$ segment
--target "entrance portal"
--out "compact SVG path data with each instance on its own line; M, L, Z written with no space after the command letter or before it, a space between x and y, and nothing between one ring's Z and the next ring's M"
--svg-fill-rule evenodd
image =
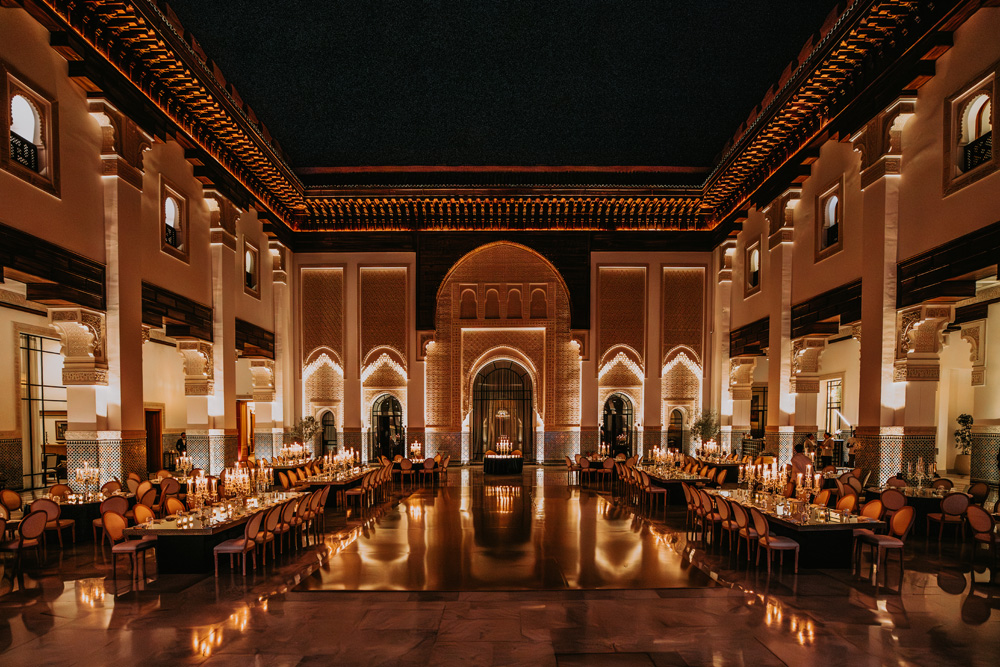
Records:
M667 435L667 448L679 451L683 451L683 415L681 411L677 409L673 409L670 413L669 417Z
M405 428L403 424L403 414L400 402L393 395L383 394L373 402L370 438L370 458L374 460L380 456L384 456L391 460L397 455L406 456L406 443Z
M629 458L633 453L633 408L631 400L625 394L611 394L604 404L602 441L609 446L612 456L622 453Z
M508 438L513 449L521 450L525 459L534 460L534 432L531 376L522 366L510 360L498 360L485 365L476 376L472 391L472 413L470 453L471 461L482 461L483 453L494 448L502 436Z

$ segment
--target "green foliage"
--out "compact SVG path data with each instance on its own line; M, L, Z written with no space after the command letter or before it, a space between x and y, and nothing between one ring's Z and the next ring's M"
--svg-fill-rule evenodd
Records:
M301 420L291 428L289 433L297 442L304 443L311 441L315 434L320 430L321 426L319 422L312 416L307 416Z
M961 428L957 429L954 433L957 448L961 450L961 454L966 455L971 454L972 436L972 427L974 420L972 416L966 413L958 415L956 420Z
M720 430L720 423L718 413L711 410L704 410L698 418L694 422L691 428L692 434L700 439L703 443L716 437Z

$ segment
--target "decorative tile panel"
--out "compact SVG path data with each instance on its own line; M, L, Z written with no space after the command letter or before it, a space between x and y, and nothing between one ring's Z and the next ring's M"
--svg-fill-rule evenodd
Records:
M366 360L371 351L383 346L389 347L399 353L404 365L408 356L408 314L407 267L360 267L359 272L359 298L361 345L360 352L362 360Z
M664 267L662 278L662 336L661 358L665 364L668 355L675 347L684 346L693 350L699 360L703 357L703 344L705 313L704 303L705 281L705 270L700 267Z
M640 355L640 363L645 364L646 294L646 267L617 267L599 266L598 271L598 345L597 358L603 360L605 353L616 345L626 345Z
M315 350L320 347L327 347L334 351L339 359L343 359L343 270L339 268L309 268L302 270L301 309L302 327L302 352L304 361Z
M17 490L23 488L23 476L24 466L22 438L0 438L0 476L5 488Z

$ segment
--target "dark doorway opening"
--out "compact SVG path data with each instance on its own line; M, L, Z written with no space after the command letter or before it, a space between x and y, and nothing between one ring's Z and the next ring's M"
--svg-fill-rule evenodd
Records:
M472 392L473 411L472 416L472 432L470 458L474 461L481 461L485 451L495 448L497 441L504 436L509 439L513 448L521 451L525 459L532 461L535 457L532 392L532 383L530 375L522 366L510 360L499 360L490 363L481 369L474 380Z
M609 396L604 405L603 417L602 440L610 449L612 456L616 456L620 453L629 458L633 453L633 437L634 415L632 401L625 395L616 393Z
M370 448L369 453L372 460L376 459L381 455L391 460L397 455L406 456L406 440L401 403L392 395L384 394L374 401L372 409L371 431L369 435Z

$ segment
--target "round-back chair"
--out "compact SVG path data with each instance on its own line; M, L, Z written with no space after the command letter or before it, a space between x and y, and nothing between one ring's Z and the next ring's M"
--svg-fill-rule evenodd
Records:
M59 483L61 484L56 484L49 488L49 495L59 497L65 499L72 493L72 489L68 485Z
M968 495L956 492L947 494L940 502L940 511L928 513L926 519L926 530L929 537L931 524L935 522L939 524L938 540L942 540L944 527L947 523L956 527L956 540L958 533L957 528L961 528L964 540L965 530L966 513L972 501Z
M887 489L881 493L880 497L883 507L883 518L889 518L901 509L907 505L907 500L905 495L897 489Z
M936 488L952 489L954 486L953 482L949 479L945 478L940 478L934 480L931 485L931 488L938 489Z
M983 482L978 482L971 485L967 492L971 498L972 504L982 506L989 494L989 488L987 484Z

